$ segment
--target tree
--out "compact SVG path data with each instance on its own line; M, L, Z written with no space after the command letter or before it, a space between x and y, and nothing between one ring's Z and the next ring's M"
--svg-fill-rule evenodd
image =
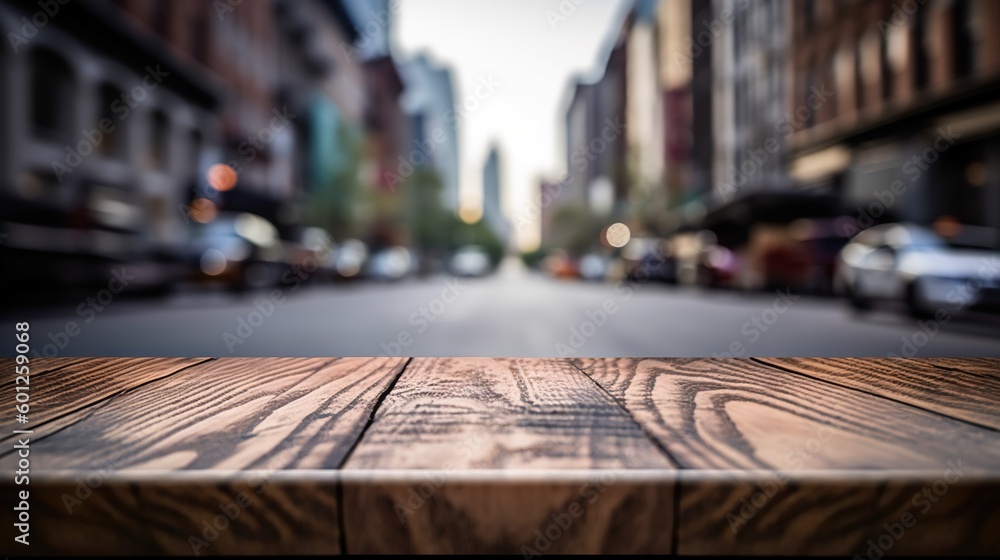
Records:
M335 156L339 164L327 180L313 186L306 198L304 224L325 228L337 240L359 236L367 227L370 216L370 206L369 191L362 183L360 174L364 160L363 147L363 139L361 135L343 122L337 124L337 139L338 152Z
M575 256L579 256L591 251L600 245L600 235L603 228L609 225L608 218L599 216L584 206L576 205L566 205L558 208L553 215L554 246L563 248Z

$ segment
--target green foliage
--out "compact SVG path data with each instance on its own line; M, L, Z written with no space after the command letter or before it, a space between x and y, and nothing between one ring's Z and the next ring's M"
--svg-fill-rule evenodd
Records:
M413 244L418 251L428 255L438 255L448 247L448 232L445 226L453 216L443 208L441 201L442 181L434 170L418 169L405 181L401 188L405 189L406 211L405 221Z
M600 246L600 234L603 228L609 225L608 218L597 215L584 207L567 205L557 209L553 216L553 230L557 235L552 245L565 249L573 255L580 256Z
M539 267L542 260L549 255L550 251L546 248L538 248L536 250L522 253L521 257L526 266L537 269Z
M492 229L482 220L472 224L467 224L452 216L452 230L450 250L453 251L465 245L479 245L488 253L494 265L500 262L504 253L504 244L494 233Z
M360 180L360 165L363 160L361 135L341 122L337 129L338 143L344 153L337 155L338 160L344 162L335 172L331 181L327 184L314 185L306 197L304 224L321 227L327 230L337 240L352 237L357 237L367 224L367 190Z
M466 224L441 204L442 181L435 171L421 169L414 172L405 183L407 208L407 224L412 242L417 251L426 256L444 257L465 245L481 245L495 263L499 262L503 255L504 247L502 242L482 220L474 224Z

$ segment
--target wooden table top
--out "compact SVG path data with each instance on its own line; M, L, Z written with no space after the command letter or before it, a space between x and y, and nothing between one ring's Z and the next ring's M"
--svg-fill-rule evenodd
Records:
M373 358L55 358L31 360L30 423L14 424L1 435L0 465L7 474L18 470L18 439L30 437L30 486L16 486L12 475L0 480L7 507L0 508L0 524L11 529L17 492L30 489L30 548L6 538L0 554L234 554L416 552L503 552L529 556L560 552L853 555L886 554L996 554L1000 546L1000 359L617 359ZM15 403L14 360L0 360L3 402Z

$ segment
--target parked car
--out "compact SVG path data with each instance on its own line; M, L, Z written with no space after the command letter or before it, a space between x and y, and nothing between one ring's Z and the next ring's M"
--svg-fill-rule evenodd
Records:
M399 280L414 272L416 267L416 262L410 250L401 246L393 246L375 252L368 261L365 273L368 277L377 280L386 280L390 281Z
M288 266L285 260L285 248L274 225L262 217L247 213L221 213L210 222L194 226L187 256L195 281L220 282L233 289L252 289L278 285L282 273Z
M555 278L566 279L576 279L580 278L580 271L578 261L571 257L563 250L557 249L543 259L541 263L542 270L547 274Z
M802 219L786 224L758 224L752 230L747 247L742 287L750 289L789 289L796 293L820 295L833 295L832 285L837 256L851 238L846 232L854 221L848 218L831 219Z
M103 287L119 272L126 271L130 278L127 288L129 293L169 291L183 276L184 271L178 246L155 238L148 222L143 216L134 194L124 189L89 186L79 203L68 209L52 202L28 201L0 196L0 263L5 271L18 271L0 278L0 288L27 291L61 289L77 289L90 290Z
M368 257L368 250L367 246L364 242L357 239L347 239L340 243L337 247L334 254L334 260L335 278L339 280L351 280L359 278L366 264Z
M582 279L590 281L602 281L607 278L612 264L611 259L606 255L595 253L589 253L580 258L579 265L579 272Z
M677 262L674 256L669 243L666 239L651 237L632 238L622 250L622 257L624 273L628 279L642 281L658 281L672 283L677 283Z
M903 301L913 315L923 317L930 316L940 309L950 312L960 309L996 305L1000 302L1000 272L995 267L999 254L995 251L954 248L932 230L911 224L888 224L870 228L856 235L839 254L835 284L838 293L845 295L856 309L868 309L876 301Z
M306 281L330 280L336 277L336 249L332 238L326 230L316 227L308 227L303 229L297 240L284 242L285 250L285 260L291 269L300 279L304 276Z
M448 266L451 273L457 276L463 276L474 277L483 276L491 272L493 266L489 255L483 247L476 245L467 245L460 248L454 253L449 261Z
M713 244L703 248L698 262L697 275L699 285L711 288L730 288L737 287L742 265L740 254L724 245Z

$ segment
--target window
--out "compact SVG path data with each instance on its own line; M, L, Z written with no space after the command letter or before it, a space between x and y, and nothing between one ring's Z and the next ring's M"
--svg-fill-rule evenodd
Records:
M72 76L69 64L60 56L53 51L43 48L32 52L30 61L31 73L31 122L34 134L45 139L60 141L64 140L74 128L72 104Z
M194 58L206 65L208 61L208 48L209 42L208 17L204 11L197 11L192 19L191 32L191 53Z
M149 25L156 33L165 38L169 30L169 23L168 0L151 0L149 8Z
M954 67L956 77L964 77L969 75L975 70L979 38L978 34L979 28L976 21L975 12L975 5L969 0L956 0L953 4L952 23L953 27L952 36L955 42L954 55Z
M912 40L915 46L915 87L918 91L927 86L929 79L929 61L927 24L926 19L926 10L920 9L915 15L914 24L912 30Z
M887 100L891 97L892 91L892 84L893 76L892 67L890 59L889 41L886 33L879 33L880 40L879 47L881 92L883 100Z
M865 92L865 76L863 63L864 43L863 38L859 37L855 43L854 70L855 100L857 110L864 108Z
M100 129L103 136L97 147L99 153L106 156L120 156L124 151L124 143L122 138L121 123L120 119L112 110L115 101L122 98L122 92L112 84L104 83L99 87L98 104L98 120L95 127ZM112 122L108 127L106 120Z
M166 114L161 110L157 110L152 113L151 120L148 159L149 166L154 169L165 170L167 166L168 151L169 143L169 124Z
M812 0L807 0L799 4L803 9L803 16L805 31L806 34L810 33L814 30L816 17L815 8L815 4Z

